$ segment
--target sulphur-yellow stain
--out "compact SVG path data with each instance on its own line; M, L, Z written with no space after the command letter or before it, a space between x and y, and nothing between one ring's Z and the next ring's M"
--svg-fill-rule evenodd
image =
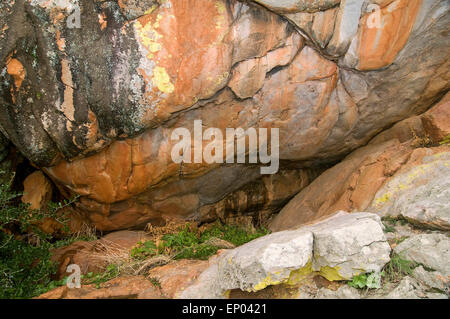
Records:
M157 86L160 91L168 94L173 92L174 90L174 85L171 83L170 78L165 68L158 66L154 68L152 81L153 85Z
M226 9L224 3L220 0L215 3L215 4L217 11L219 14L219 15L216 20L216 29L220 29L224 26L225 22L225 18L224 13L225 15Z
M300 282L313 272L312 266L312 262L310 260L305 266L299 269L295 270L291 272L287 281L287 284L292 285L298 284Z
M299 283L305 279L312 274L316 274L320 275L330 281L336 281L347 280L339 274L340 267L338 266L333 267L327 266L321 267L319 271L314 271L312 266L312 262L308 260L308 263L304 266L302 268L291 271L288 278L280 280L274 280L271 276L275 274L279 275L279 272L273 274L269 273L266 278L265 278L251 288L246 291L255 292L263 289L271 285L286 284L291 285L295 285Z
M157 5L153 5L143 13L145 14L143 15L147 15L152 13L157 7Z
M255 285L250 289L248 289L249 292L253 291L254 292L261 290L265 288L270 285L276 285L280 284L285 281L279 280L274 280L271 278L271 274L270 273L267 277L257 284Z
M158 41L163 37L154 29L159 26L159 18L154 24L148 23L144 26L138 20L136 23L136 30L140 38L140 41L145 48L151 52L147 56L147 58L151 59L155 56L152 54L161 50L161 45Z
M389 193L385 193L384 195L379 198L376 199L376 205L377 205L388 202L390 199L391 198L391 194Z
M327 266L323 266L325 267L321 267L319 271L319 274L325 278L330 281L336 281L345 280L345 278L340 275L339 272L340 267L338 266L333 267Z

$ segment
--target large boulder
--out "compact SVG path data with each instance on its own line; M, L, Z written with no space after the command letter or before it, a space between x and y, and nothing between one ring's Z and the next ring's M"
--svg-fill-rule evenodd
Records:
M32 210L38 210L46 207L45 206L52 197L52 192L53 192L51 183L45 175L40 171L36 171L31 174L27 176L23 183L24 191L21 199L23 203L29 204L29 208Z
M450 149L449 145L439 145L444 137L450 134L450 99L449 93L441 101L424 114L406 119L397 123L391 128L381 133L371 140L368 145L360 148L350 154L337 164L323 173L291 200L271 222L270 228L275 231L293 228L326 217L340 210L351 211L368 211L380 214L381 216L404 217L419 226L447 230L450 216L450 207L448 199L448 181L450 177L449 163Z
M280 129L280 157L282 164L302 168L329 164L368 142L378 132L405 118L424 112L449 89L448 32L450 4L445 0L415 1L400 0L390 1L343 0L339 1L237 1L233 0L139 1L68 1L11 0L0 3L0 130L29 159L44 170L65 192L82 195L77 208L100 230L114 230L156 223L169 216L186 219L199 217L203 207L217 203L227 195L261 178L256 165L210 165L204 162L177 164L169 157L174 143L169 137L175 127L192 128L194 119L203 120L204 128L275 127ZM368 4L379 4L381 24L375 28L366 21L372 19ZM293 194L290 189L282 198L287 201Z
M377 193L368 211L376 211L385 216L391 216L395 218L401 217L421 227L433 228L450 231L450 151L429 156L424 157L423 164L418 165L411 169L398 174L387 182Z
M426 267L433 270L438 271L449 279L450 273L450 240L448 236L443 234L435 233L433 234L422 234L410 237L394 248L394 252L406 259L413 261Z
M35 299L162 299L163 297L159 288L153 285L150 280L149 280L143 276L125 276L123 277L119 277L98 285L93 284L83 285L79 288L69 288L66 286L62 286L43 294Z
M390 259L390 249L383 232L383 227L378 216L368 213L358 213L350 214L342 212L318 224L303 227L296 230L278 232L257 239L242 246L222 253L212 265L203 272L194 283L180 294L180 298L222 298L234 289L252 292L258 291L272 285L286 284L295 284L302 281L311 274L316 273L331 281L338 280L349 280L355 275L368 272L380 272L383 267Z

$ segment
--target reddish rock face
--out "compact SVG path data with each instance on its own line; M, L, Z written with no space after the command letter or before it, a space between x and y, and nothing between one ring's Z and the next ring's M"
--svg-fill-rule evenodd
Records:
M183 1L126 0L102 2L80 2L81 16L80 28L67 28L68 11L61 3L27 1L2 1L0 15L8 28L3 27L0 36L0 119L1 130L33 163L42 168L64 193L82 195L76 209L100 230L114 230L142 226L149 222L157 224L169 217L196 219L223 214L224 198L243 197L233 207L246 207L245 212L253 213L258 210L273 213L306 185L319 170L318 166L336 161L367 142L382 130L401 120L425 111L449 89L448 35L449 4L446 0L415 1L397 0L369 1L379 7L379 28L371 24L373 17L362 0L284 1L187 0ZM170 139L172 129L179 127L193 128L193 120L202 120L204 128L262 127L280 129L280 157L282 168L277 176L301 176L301 181L294 183L282 195L270 188L255 165L175 164L170 155L175 142ZM431 134L442 136L446 121L441 119L444 109L423 118L424 126L437 124ZM248 185L257 185L265 195L258 199L252 198L255 189ZM278 199L276 205L270 200L275 192ZM37 37L35 29L42 30L42 36Z
M362 26L357 37L359 43L357 49L359 60L357 69L362 70L374 70L382 68L391 64L399 53L405 46L413 27L420 8L423 1L412 1L404 0L402 1L394 1L380 10L379 19L380 28L370 26L369 20L375 18L369 14L364 15L361 22Z
M270 227L274 231L278 231L301 226L327 217L340 210L350 211L378 211L375 203L384 200L376 197L377 192L390 181L405 173L412 175L411 170L417 167L421 171L425 171L419 167L427 163L423 160L432 156L450 152L450 147L446 145L439 146L439 142L446 136L450 134L450 127L446 123L450 123L449 104L449 93L438 104L422 115L410 118L400 122L377 136L366 146L356 150L339 163L322 174L290 201L272 221ZM418 182L414 182L413 187L419 187ZM431 148L423 147L432 145L436 146ZM444 165L448 165L447 161L443 160ZM407 188L405 184L399 188Z
M182 260L160 267L153 268L149 273L149 277L158 279L161 285L161 290L165 297L173 299L177 297L185 288L190 286L197 278L209 265L209 261L195 260Z
M127 276L125 277L119 277L102 284L98 287L95 285L83 285L78 289L71 289L66 286L59 287L39 296L35 299L162 299L161 293L158 288L153 285L148 279L143 276Z
M104 271L110 262L112 262L111 258L116 258L115 262L121 258L124 260L128 259L131 249L139 242L149 238L143 232L131 231L117 231L109 234L98 240L90 241L77 241L66 247L58 248L53 251L52 255L52 259L58 266L57 277L61 279L69 275L66 271L68 265L77 264L80 268L81 274L86 274L90 272L98 273Z
M29 208L32 210L37 210L43 208L45 208L45 204L51 199L52 195L52 186L50 182L46 176L40 171L36 171L28 176L24 181L24 190L22 198L22 202L29 204Z

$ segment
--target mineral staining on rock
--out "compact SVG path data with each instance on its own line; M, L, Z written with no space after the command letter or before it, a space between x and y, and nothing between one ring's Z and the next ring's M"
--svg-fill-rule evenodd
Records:
M424 164L417 166L410 170L400 174L391 180L378 191L372 204L371 211L376 211L383 215L388 215L396 217L400 216L415 224L430 228L435 228L443 230L450 230L450 208L449 204L450 192L450 152L444 152L428 156L423 159Z
M227 291L237 288L246 291L259 291L270 285L278 285L283 283L296 284L312 273L318 273L330 281L339 280L348 280L359 273L374 272L380 272L383 267L389 260L390 248L385 238L379 217L369 213L358 213L350 214L341 212L322 222L309 226L302 227L296 230L284 231L265 236L220 255L217 259L199 278L197 282L183 292L179 297L186 298L203 298L207 297L222 298Z
M171 130L178 126L188 127L193 119L201 119L205 127L276 127L280 129L280 160L294 162L303 168L331 163L366 143L380 131L396 122L425 111L449 88L448 74L448 1L379 1L381 28L371 28L364 0L327 1L268 1L242 2L233 0L179 1L120 1L78 3L83 14L80 28L67 29L68 10L52 2L17 1L2 14L10 28L1 30L9 38L1 37L1 127L6 136L35 164L43 169L60 186L70 193L81 195L79 208L98 229L110 230L121 229L161 218L169 208L183 218L200 218L206 209L246 184L258 180L250 166L229 168L218 165L183 165L183 176L190 176L189 184L180 177L180 167L170 161L171 144L168 137ZM201 196L184 191L186 184L201 186L208 175L217 177L215 191ZM244 178L242 183L231 188L225 174L239 170ZM38 41L33 28L43 29L43 39ZM26 8L29 15L18 14Z

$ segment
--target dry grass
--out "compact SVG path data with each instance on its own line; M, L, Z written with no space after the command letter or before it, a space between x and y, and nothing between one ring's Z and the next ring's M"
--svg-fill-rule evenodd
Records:
M120 271L120 275L147 275L152 268L165 265L171 261L173 256L160 255L143 260L136 260L130 257L130 249L125 248L113 242L102 239L95 244L95 252L91 254L91 258L97 261L102 265L105 270L108 265L116 265Z

